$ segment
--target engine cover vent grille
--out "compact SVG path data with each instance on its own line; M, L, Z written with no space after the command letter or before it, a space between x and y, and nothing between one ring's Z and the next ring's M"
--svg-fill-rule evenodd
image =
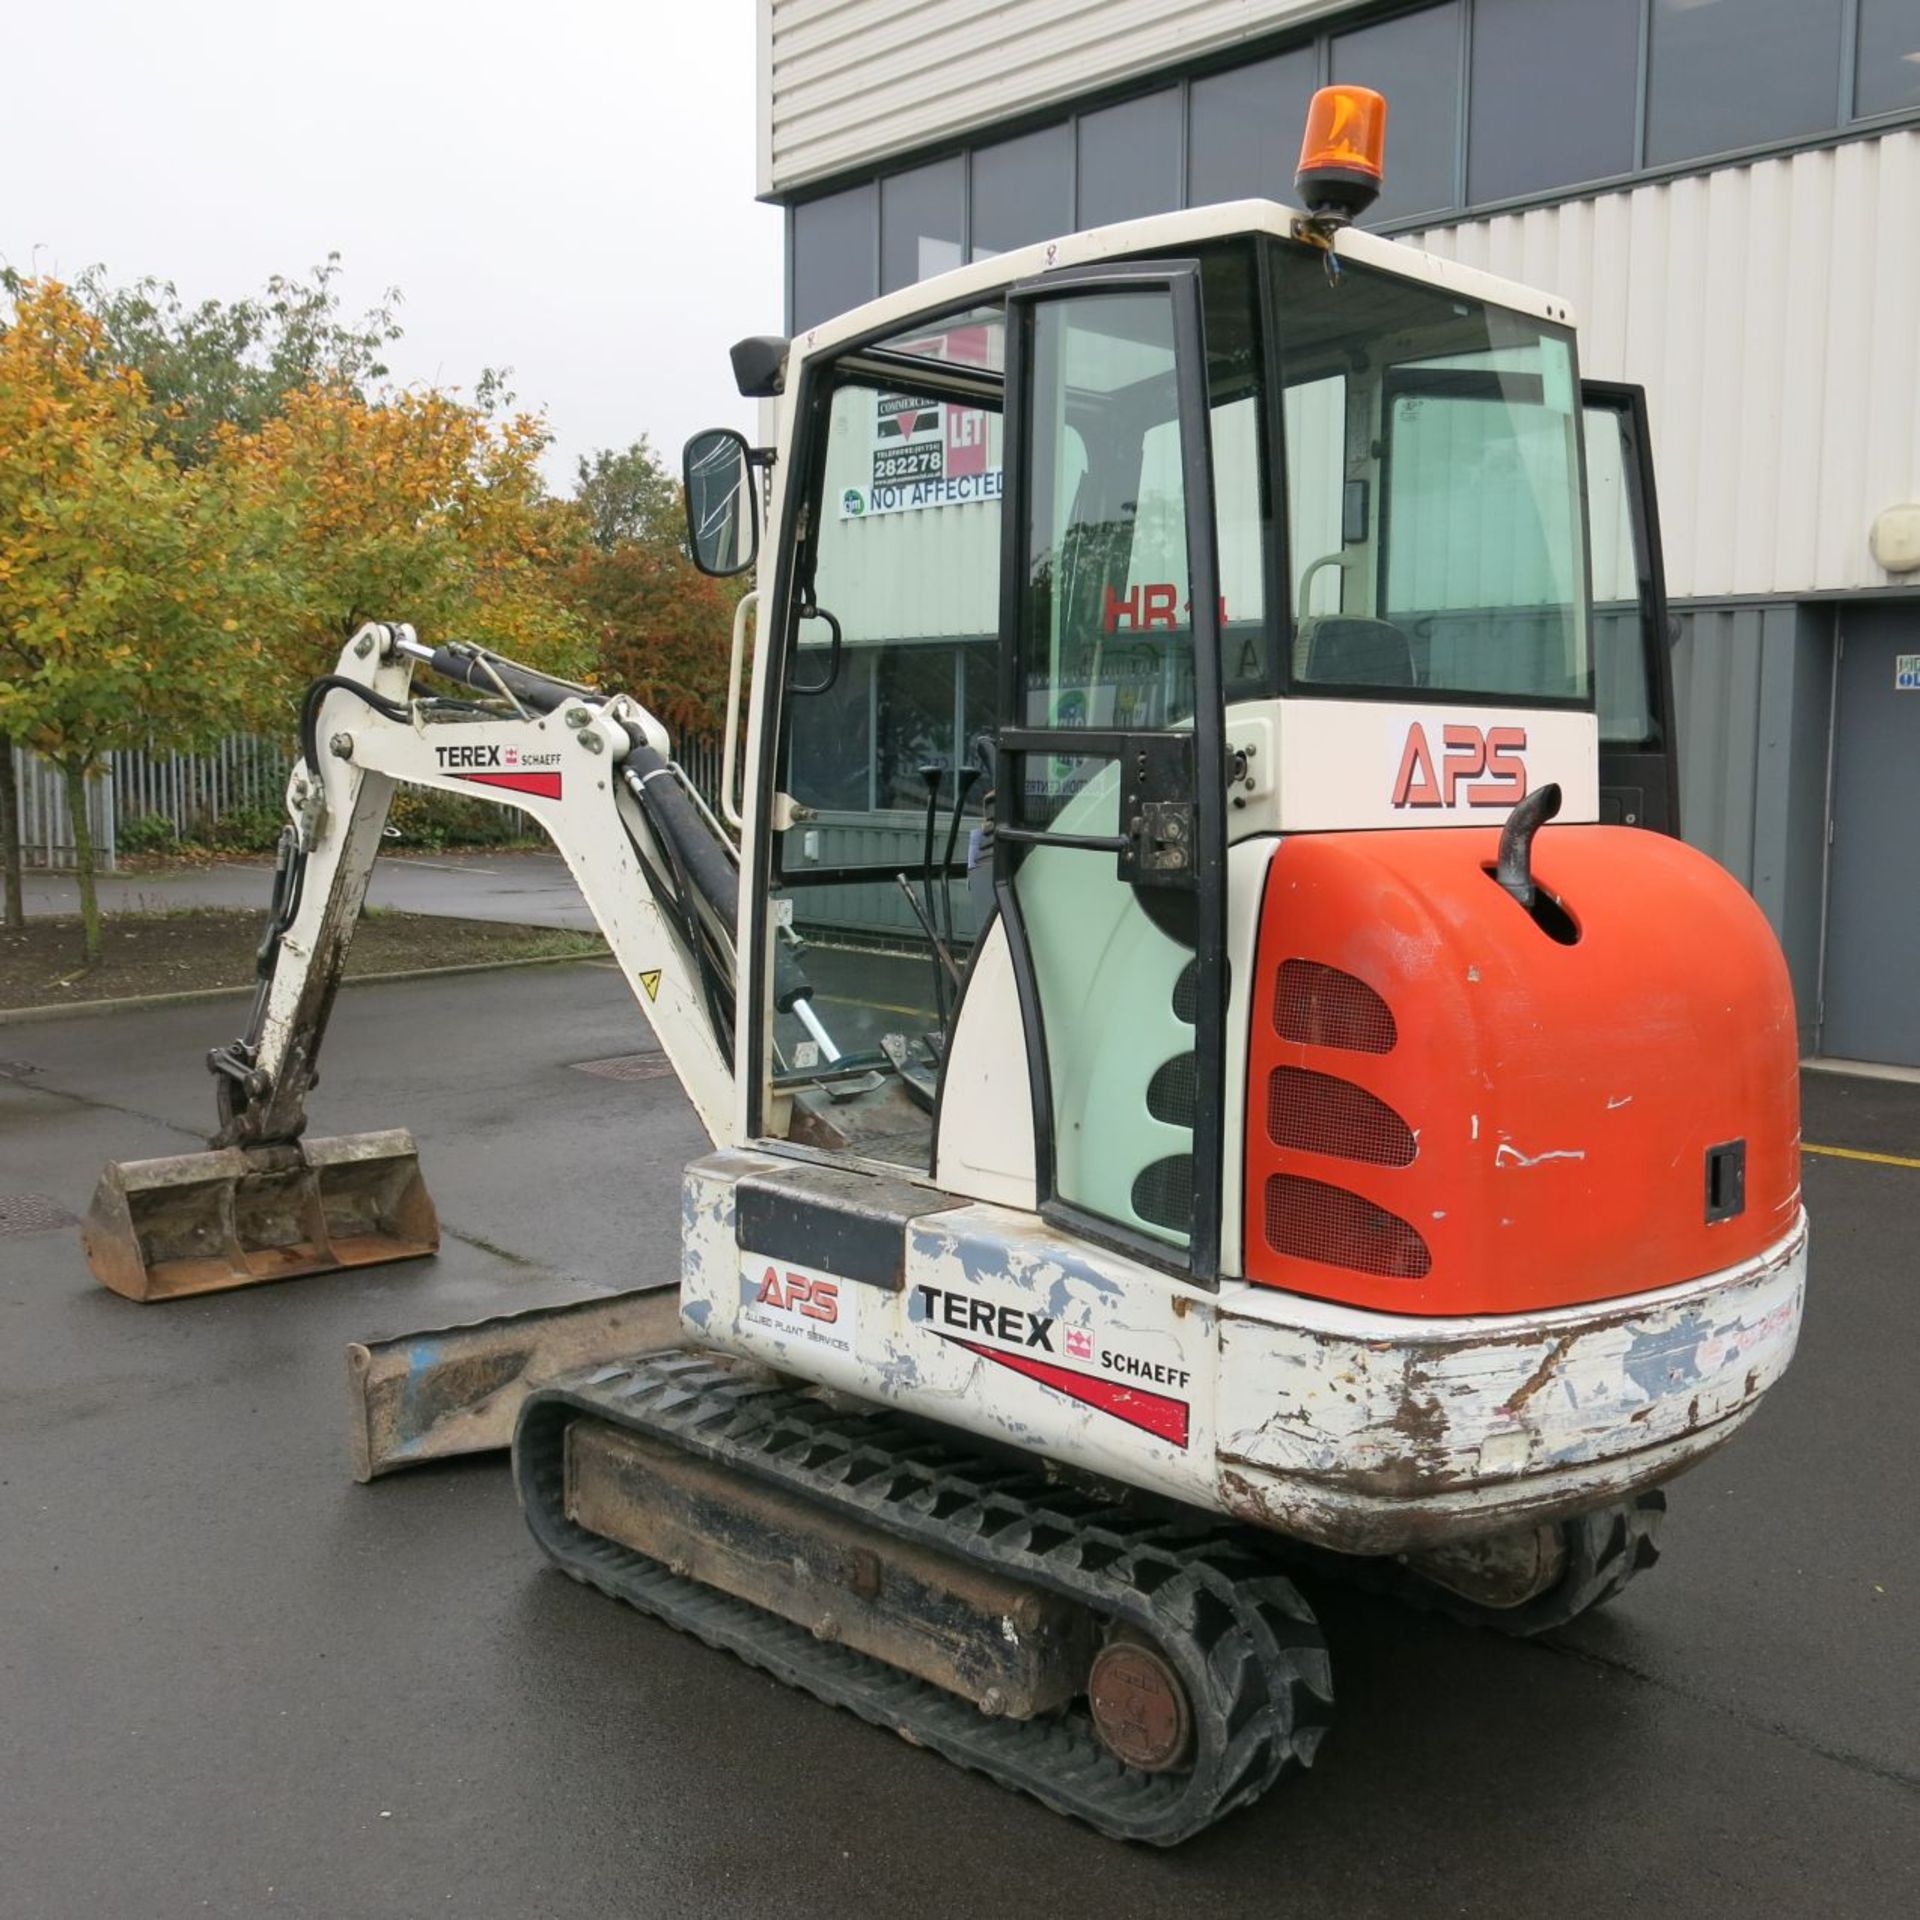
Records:
M1366 1090L1338 1077L1281 1065L1269 1075L1268 1134L1275 1144L1389 1167L1407 1167L1416 1157L1417 1144L1409 1124L1390 1106Z
M1195 1126L1196 1108L1196 1061L1194 1053L1188 1052L1169 1059L1156 1070L1149 1084L1146 1097L1149 1114L1162 1123L1191 1130Z
M1351 974L1319 962L1296 958L1285 961L1278 970L1273 1017L1275 1028L1284 1040L1375 1054L1389 1053L1397 1043L1397 1030L1392 1010L1375 990Z
M1184 1235L1190 1232L1192 1221L1193 1180L1193 1161L1191 1153L1165 1156L1145 1167L1135 1179L1130 1195L1133 1208L1140 1217L1161 1227Z
M1266 1181L1264 1214L1267 1241L1276 1253L1393 1278L1423 1279L1432 1265L1430 1250L1417 1230L1397 1216L1346 1189L1295 1175L1274 1173Z

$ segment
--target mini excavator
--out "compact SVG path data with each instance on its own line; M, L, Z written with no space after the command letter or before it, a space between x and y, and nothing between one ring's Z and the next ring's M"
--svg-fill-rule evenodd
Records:
M713 1144L684 1174L679 1347L603 1354L520 1405L513 1473L535 1540L571 1576L1112 1836L1175 1844L1313 1760L1332 1709L1328 1656L1294 1574L1337 1575L1473 1623L1534 1635L1605 1602L1654 1561L1667 1484L1745 1423L1791 1360L1805 1287L1795 1012L1780 948L1747 892L1680 839L1667 628L1642 396L1581 381L1565 303L1355 228L1379 183L1383 102L1340 86L1315 100L1294 210L1255 200L1121 224L982 260L732 358L771 435L700 434L685 460L690 552L712 574L757 573L736 621L722 788L710 808L638 702L393 625L366 626L307 695L258 993L245 1036L212 1054L222 1120L212 1153L108 1169L86 1237L98 1275L149 1299L430 1252L438 1232L408 1135L305 1141L303 1099L396 781L516 805L553 837Z

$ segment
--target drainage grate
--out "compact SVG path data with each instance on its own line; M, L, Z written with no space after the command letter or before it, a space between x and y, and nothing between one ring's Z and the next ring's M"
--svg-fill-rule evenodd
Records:
M647 1081L672 1076L674 1068L662 1053L643 1053L612 1057L575 1064L575 1070L606 1079L625 1082Z
M46 1195L29 1194L0 1195L0 1237L41 1233L70 1228L79 1224L77 1217Z

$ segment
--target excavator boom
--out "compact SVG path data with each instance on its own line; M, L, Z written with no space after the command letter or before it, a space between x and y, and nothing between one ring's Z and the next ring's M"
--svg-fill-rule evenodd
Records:
M306 1100L397 782L520 808L553 836L713 1140L732 1126L733 933L737 909L732 845L667 759L665 733L635 702L553 679L471 647L425 648L406 626L366 625L347 644L334 671L314 683L302 704L301 755L291 774L257 986L245 1034L209 1054L219 1118L207 1152L109 1165L82 1231L87 1260L102 1283L132 1299L151 1301L431 1254L439 1244L439 1228L412 1137L399 1129L326 1139L307 1138ZM492 699L440 699L414 690L418 669Z

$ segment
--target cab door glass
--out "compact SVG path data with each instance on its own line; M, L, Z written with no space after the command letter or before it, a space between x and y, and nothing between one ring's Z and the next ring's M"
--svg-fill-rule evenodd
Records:
M1173 391L1174 351L1166 296L1113 294L1047 304L1035 315L1031 489L1021 638L1022 723L1036 728L1129 730L1169 726L1192 715L1191 632L1184 507Z
M1010 810L1022 829L1049 837L1024 848L1013 879L1044 1035L1053 1130L1053 1191L1058 1199L1134 1233L1180 1248L1188 1244L1194 1198L1195 1043L1192 941L1160 924L1116 866L1130 756L1148 750L1147 735L1173 733L1176 753L1191 753L1195 673L1173 303L1165 289L1046 300L1031 316L1030 444L1016 652L1016 723L1044 736L1010 757L1018 781Z
M1583 387L1596 694L1600 740L1600 808L1603 821L1679 834L1680 828L1678 777L1673 748L1671 647L1644 393L1639 388L1589 381Z
M1639 566L1631 492L1619 420L1611 410L1589 409L1585 417L1597 701L1603 746L1655 748L1662 744L1650 654L1643 632Z
M786 1131L809 1144L924 1171L930 1162L931 1114L959 983L992 901L987 874L970 885L990 786L983 763L997 691L1001 522L1000 312L989 308L888 340L830 370L808 485L812 525L791 620L780 732L772 873L777 902L813 992L808 1009L830 1038L824 1043L774 980L766 1066L775 1096L788 1102Z

